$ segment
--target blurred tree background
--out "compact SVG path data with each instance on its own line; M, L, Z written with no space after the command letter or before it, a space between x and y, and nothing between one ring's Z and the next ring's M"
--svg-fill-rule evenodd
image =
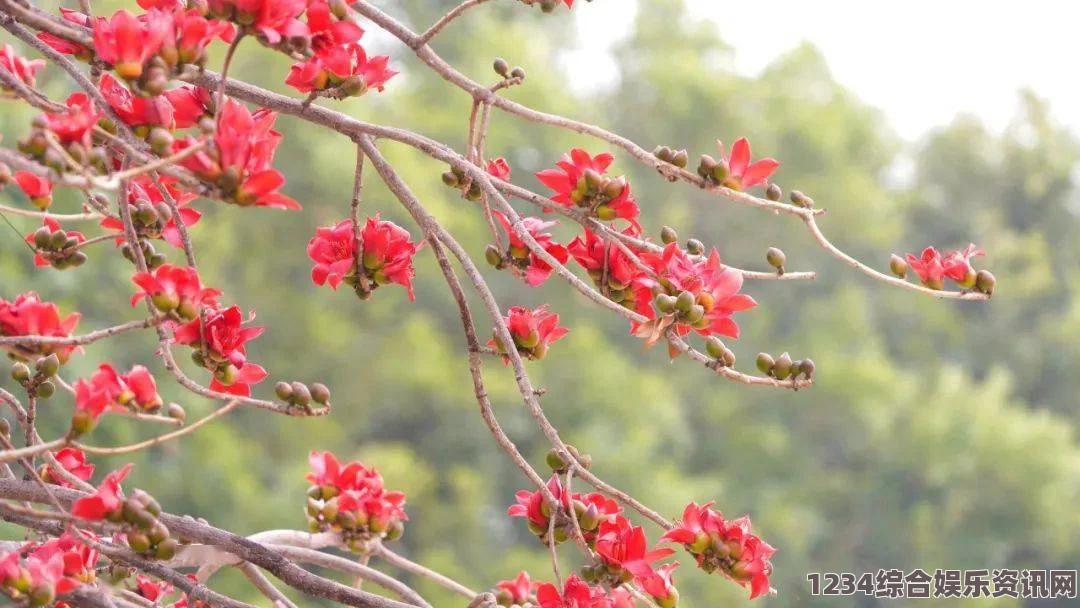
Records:
M710 24L688 20L680 0L642 1L634 29L616 51L619 79L612 89L575 96L553 58L586 32L576 32L566 11L549 18L513 3L492 3L456 22L435 44L437 51L475 79L491 80L490 60L497 55L528 68L528 81L506 94L531 106L598 123L649 148L660 143L710 153L714 140L749 136L756 151L783 160L777 182L809 193L829 211L820 224L838 246L884 269L890 253L980 243L1000 285L991 304L938 301L871 281L821 252L798 221L734 205L664 181L617 152L615 170L630 175L648 227L668 224L719 249L726 262L760 270L769 245L784 247L792 270L818 270L819 279L808 283L747 282L760 307L739 317L745 334L734 347L744 369L761 349L815 358L818 384L798 393L731 385L693 364L668 364L662 348L644 352L622 321L573 294L557 277L536 290L493 272L492 284L504 305L550 303L573 331L544 361L530 364L550 416L568 440L594 456L596 472L674 518L688 500L713 501L729 516L749 513L761 535L777 547L774 606L875 605L876 599L811 598L806 573L923 568L1075 568L1080 561L1080 447L1077 443L1080 323L1076 170L1080 149L1076 136L1055 123L1046 101L1027 91L1012 127L998 135L964 115L912 145L898 140L877 111L837 84L815 48L798 48L752 79L732 71L733 53ZM302 420L242 410L180 442L139 455L130 484L150 490L172 512L193 514L243 534L276 527L302 528L307 451L325 449L378 466L390 486L408 491L410 519L401 549L410 556L481 590L524 569L550 579L547 554L520 523L504 516L515 490L528 483L496 447L475 410L456 310L429 251L417 255L417 302L390 288L367 302L311 285L305 245L315 228L346 217L354 157L349 141L284 116L277 125L287 137L276 162L304 211L289 213L197 203L205 216L192 232L204 278L270 328L249 353L273 374L258 390L268 394L275 379L323 381L333 389L335 412L326 419ZM81 332L139 317L128 305L130 267L101 250L78 272L35 271L26 247L5 227L0 243L1 296L9 298L31 288L84 316ZM385 92L332 106L369 121L406 127L463 149L470 99L422 67L405 48L370 31L402 73ZM487 240L482 214L439 182L444 167L408 147L386 142L381 147L418 194L479 260ZM605 152L600 142L494 113L487 152L510 160L516 182L539 189L531 173L551 165L571 145ZM151 362L166 398L181 402L194 420L213 406L169 385L149 333L91 346L65 368L68 378L89 374L99 362ZM488 363L489 386L501 421L535 465L547 450L500 365ZM677 578L686 608L747 604L743 589L697 572L685 554ZM249 44L237 55L232 74L282 92L288 61ZM450 0L397 0L382 7L420 29L456 3ZM366 183L364 208L417 231L372 173ZM133 440L161 430L116 417L93 434L97 445ZM25 133L31 111L9 102L0 117L6 145ZM71 410L66 396L44 406L51 432L61 432ZM214 581L251 602L261 602L238 576L224 574ZM48 68L43 88L61 98L71 85L58 69ZM412 581L437 607L462 604L425 581ZM0 193L5 204L27 205L15 187ZM36 226L27 218L11 218L24 234ZM73 211L77 200L59 198L57 211ZM95 1L99 13L123 3ZM99 472L125 461L98 460Z

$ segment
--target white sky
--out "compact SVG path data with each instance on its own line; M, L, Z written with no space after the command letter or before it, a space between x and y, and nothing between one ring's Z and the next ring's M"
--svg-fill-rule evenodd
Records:
M1027 0L1019 3L990 0L741 0L686 0L696 16L716 21L721 37L735 48L736 69L753 75L775 58L806 40L822 51L837 80L867 102L883 109L899 135L911 139L951 120L959 111L975 114L994 130L1004 127L1016 107L1018 88L1029 87L1048 100L1057 119L1080 133L1080 76L1075 63L1080 54L1080 2L1073 0ZM636 3L650 0L597 0L574 7L584 31L628 32ZM567 67L573 71L610 72L606 52L612 39L587 35Z

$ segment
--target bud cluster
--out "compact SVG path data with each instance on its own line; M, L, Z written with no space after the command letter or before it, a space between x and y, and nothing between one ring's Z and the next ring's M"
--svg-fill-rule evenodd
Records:
M149 270L156 270L167 264L168 257L163 253L157 251L150 241L140 239L138 246ZM134 251L130 244L125 243L121 248L121 255L132 264L136 264L136 259Z
M9 301L0 297L0 336L38 336L68 338L76 328L81 317L77 312L65 317L60 317L59 308L55 303L42 301L35 292L26 292ZM65 363L71 354L79 350L78 345L36 344L31 343L5 347L9 357L17 361L27 362L37 357L56 353L61 363Z
M548 489L560 505L556 511L544 497L542 492L521 490L516 495L516 503L508 508L508 516L525 518L528 530L546 545L559 544L566 541L575 533L574 522L575 518L587 543L591 546L595 541L597 532L601 524L606 521L612 521L621 513L621 509L616 502L598 493L583 494L567 492L557 474L551 477L547 485Z
M811 380L815 369L815 365L812 359L806 358L793 361L788 352L784 352L778 358L763 352L757 355L756 364L758 369L764 374L782 381L788 379L797 380L800 375L807 380Z
M110 169L108 152L101 144L103 140L94 136L92 131L104 115L85 93L75 93L68 98L65 109L57 112L45 112L32 120L30 134L17 142L18 150L61 175L73 171L86 171L103 175ZM51 183L47 186L41 182L44 178L29 175L24 171L15 176L35 207L43 211L51 205Z
M120 525L124 531L126 541L131 549L139 554L161 560L171 559L179 545L178 541L170 536L169 530L158 518L161 512L160 506L154 498L144 491L136 489L129 498L123 501L122 507L106 516L106 520Z
M27 242L31 244L35 250L34 264L39 267L51 266L59 270L63 270L82 266L87 260L87 255L78 248L86 240L84 235L77 231L65 231L54 218L47 216L43 220L43 225L26 237Z
M325 406L330 406L330 391L323 383L314 383L309 386L298 381L290 382L279 381L275 386L275 392L278 398L292 406L306 409L310 408L312 402Z
M331 452L312 452L309 460L313 471L306 477L311 484L307 493L306 513L309 529L313 532L335 532L341 534L345 545L351 550L361 553L366 552L370 543L376 540L397 540L404 532L404 522L408 519L403 509L405 497L403 492L386 491L381 475L376 470L356 461L342 465Z
M500 57L496 57L493 62L492 66L495 73L501 77L506 81L514 80L520 82L526 78L526 72L524 68L517 66L511 68L508 62L504 59Z
M654 149L653 153L657 158L680 168L686 168L689 162L689 157L688 152L684 149L674 150L670 147L661 145Z
M11 376L17 382L30 394L43 399L48 399L52 397L56 388L52 379L58 372L61 364L58 355L54 353L37 359L34 365L34 371L24 362L18 361L13 364L11 370Z
M6 596L17 604L34 607L51 606L58 595L68 593L84 584L93 584L96 579L95 568L100 557L98 551L69 531L60 536L41 544L30 542L9 553L0 553L0 595ZM80 532L92 538L96 538L90 532ZM57 608L67 604L56 603Z
M156 413L163 407L163 401L157 391L156 382L146 367L139 365L133 366L126 374L121 374L110 364L102 363L94 374L88 379L79 379L74 383L75 407L71 423L71 435L76 436L93 431L101 415L108 410L124 410L142 413Z
M483 192L479 184L467 177L465 172L457 167L452 167L442 174L441 178L444 184L450 188L462 190L462 194L467 200L474 201L478 201L482 198Z
M551 344L563 338L569 330L558 325L559 315L549 311L546 305L533 310L523 307L511 307L505 320L517 351L522 357L532 360L538 360L545 357ZM508 362L506 345L497 332L489 343Z

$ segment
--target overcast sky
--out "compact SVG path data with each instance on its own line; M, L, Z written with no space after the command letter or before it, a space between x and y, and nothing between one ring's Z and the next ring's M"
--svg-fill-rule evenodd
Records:
M901 2L838 0L760 0L736 2L720 0L686 0L696 15L716 21L721 37L735 48L737 70L753 75L772 60L805 40L821 49L838 81L869 103L883 109L899 135L912 139L963 111L980 116L991 128L1002 129L1016 107L1016 90L1028 86L1050 101L1053 113L1061 121L1080 133L1080 80L1075 62L1080 55L1080 3L1069 0L1028 0L1020 3L967 0L908 0ZM574 8L583 27L606 32L627 31L633 18L632 6L650 0L596 0ZM612 40L590 35L567 68L587 70L609 67L604 58Z

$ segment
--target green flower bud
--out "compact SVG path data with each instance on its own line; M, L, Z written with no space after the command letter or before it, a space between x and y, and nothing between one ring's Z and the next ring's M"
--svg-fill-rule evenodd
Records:
M708 179L712 179L713 173L717 166L717 161L709 155L703 154L700 158L697 173L703 178Z
M568 463L559 453L556 449L552 448L545 457L546 463L553 472L562 472L566 470Z
M767 353L762 352L757 355L756 362L756 366L761 373L767 375L771 374L773 367L775 363L773 357Z
M11 371L11 375L13 379L20 383L25 383L31 378L31 370L24 362L17 362L12 365Z
M717 336L710 336L705 341L707 354L715 359L720 360L723 358L724 351L726 348L722 341Z
M49 380L45 380L40 382L35 389L36 396L43 399L48 399L52 397L55 392L55 384Z
M67 234L62 230L49 234L49 248L55 250L59 250L63 248L67 241Z
M390 522L385 534L385 540L392 541L400 539L403 535L405 530L404 524L401 520L395 519Z
M180 299L178 294L162 292L151 296L151 301L155 308L162 312L168 312L177 308L180 304Z
M155 269L168 262L166 254L161 253L156 253L151 255L147 261L148 265L150 269Z
M76 437L91 432L96 425L96 421L86 410L77 410L72 417L70 430L71 436Z
M786 256L783 251L775 247L771 247L767 250L766 257L767 262L778 271L781 276L784 272L784 267L786 260Z
M815 370L815 365L812 359L806 358L801 361L799 369L803 376L808 380L812 379L813 374Z
M78 267L83 265L88 260L88 256L84 252L80 251L77 251L70 255L68 259L72 267Z
M312 399L319 404L325 405L329 404L331 393L327 386L321 383L313 383L310 388Z
M791 375L793 368L793 362L788 352L784 352L776 359L772 368L772 375L779 380L785 380Z
M892 254L890 258L889 266L892 273L899 278L903 279L906 278L908 271L908 266L905 260L896 254Z
M39 249L46 249L50 248L51 242L51 232L48 227L43 226L34 231L33 239L35 246Z
M778 185L774 183L770 183L766 189L765 194L767 199L771 201L779 201L782 196L782 189Z
M150 203L144 201L138 204L135 213L135 219L144 226L150 226L156 224L158 221L158 216L156 211Z
M699 240L695 239L691 239L687 241L686 248L687 252L693 255L701 255L705 252L705 247L703 243Z
M52 377L59 371L60 363L58 356L54 353L45 357L38 359L35 365L38 372L40 374L44 377Z
M151 544L149 537L143 532L136 530L131 530L126 534L129 547L137 553L144 554L150 550Z
M691 305L690 311L686 313L686 318L689 323L696 324L700 322L704 317L706 313L705 308L698 304Z
M687 151L683 149L674 153L670 163L680 168L684 168L688 165L689 159Z
M725 347L722 358L723 363L727 367L734 367L736 361L736 357L733 351Z
M509 76L510 67L507 61L500 57L494 59L493 65L493 69L496 74L504 78L508 78Z
M666 225L662 227L660 235L662 241L665 245L673 243L678 241L678 235L675 229Z
M186 411L182 406L176 403L169 403L167 410L167 414L170 418L184 422L186 419Z
M728 162L722 159L717 163L712 172L713 178L718 182L723 183L728 177L730 173L730 168Z
M668 146L658 145L653 152L654 156L663 161L671 163L674 156L674 152Z
M989 270L980 270L976 275L975 288L979 291L989 296L992 296L996 285L996 278Z
M293 382L291 385L292 393L291 402L302 407L306 407L310 404L312 396L308 387L304 384L300 382Z
M605 185L603 190L604 194L609 200L617 198L625 190L627 183L624 177L619 177L608 181Z
M605 221L610 221L616 219L617 215L614 209L610 205L602 204L595 209L595 214L598 219Z
M694 295L688 291L683 291L678 296L675 303L675 308L680 312L685 314L689 313L691 309L695 304Z
M442 173L442 180L445 185L449 187L454 188L458 187L460 183L458 176L452 171L449 171Z
M148 534L148 537L152 543L156 545L161 543L168 539L170 533L167 527L159 521L155 521Z
M798 190L793 190L790 195L790 199L792 203L800 207L807 208L813 208L813 200L808 196Z
M661 293L656 296L655 301L658 309L665 314L670 314L675 311L677 303L677 299L674 297L664 293Z
M962 289L969 290L975 287L977 280L977 273L969 266L963 279L956 284Z
M485 249L485 259L490 265L496 268L501 268L503 264L503 259L501 254L496 246L489 244Z
M154 206L155 210L159 217L159 221L163 223L167 223L173 218L172 210L166 202L162 201Z
M165 561L172 559L175 555L179 545L178 541L172 538L168 538L156 546L154 553L155 559Z

